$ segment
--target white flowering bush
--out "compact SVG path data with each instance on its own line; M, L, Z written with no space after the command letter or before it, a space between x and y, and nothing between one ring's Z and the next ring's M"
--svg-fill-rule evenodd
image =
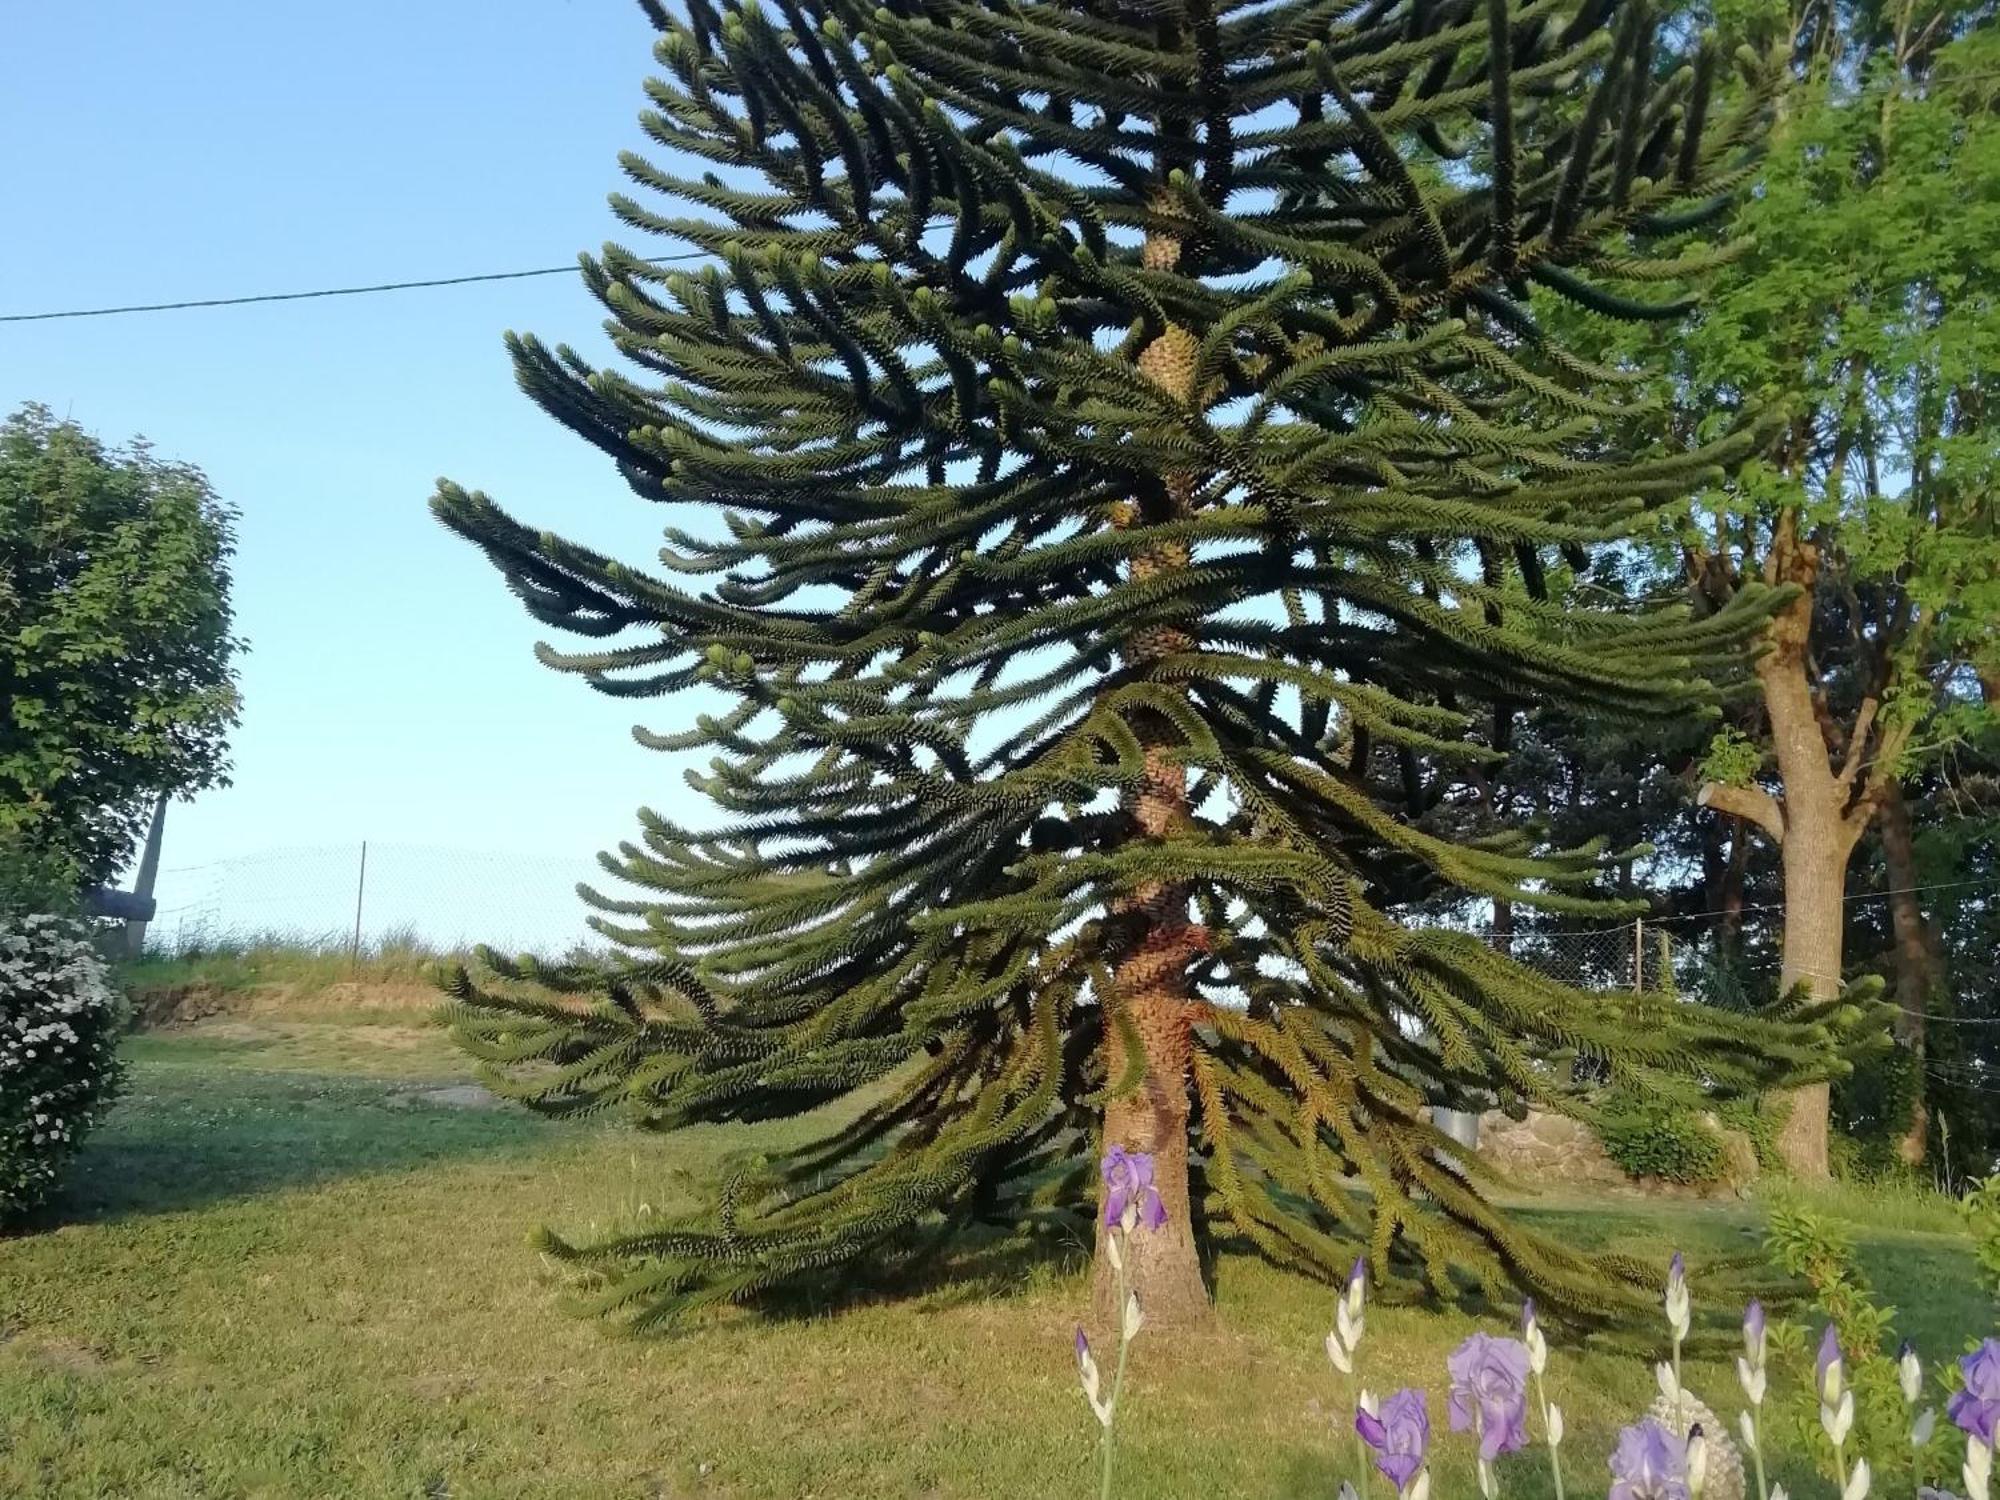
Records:
M107 981L103 964L76 923L50 915L16 915L0 911L0 1223L10 1220L47 1197L65 1160L114 1094L120 1075L116 1046L123 1010Z

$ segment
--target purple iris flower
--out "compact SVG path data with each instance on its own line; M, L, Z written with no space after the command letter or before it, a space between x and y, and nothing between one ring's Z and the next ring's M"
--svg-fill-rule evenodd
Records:
M1946 1409L1950 1420L1968 1435L1976 1436L1989 1447L2000 1446L2000 1382L2000 1338L1988 1337L1972 1352L1958 1361L1965 1387L1950 1398Z
M1613 1480L1608 1500L1687 1500L1685 1444L1656 1419L1648 1418L1621 1431L1618 1444L1609 1462Z
M1128 1207L1135 1208L1139 1223L1151 1231L1165 1226L1167 1213L1153 1181L1154 1163L1151 1154L1128 1151L1114 1144L1104 1156L1101 1171L1106 1190L1103 1221L1107 1227L1115 1227L1122 1221Z
M1375 1452L1375 1465L1400 1493L1423 1467L1430 1431L1426 1395L1422 1390L1405 1388L1392 1393L1380 1404L1379 1415L1358 1409L1354 1426L1365 1443Z
M1494 1338L1476 1331L1446 1361L1452 1382L1448 1406L1451 1431L1478 1430L1481 1459L1488 1461L1527 1446L1525 1387L1530 1367L1530 1352L1520 1340Z

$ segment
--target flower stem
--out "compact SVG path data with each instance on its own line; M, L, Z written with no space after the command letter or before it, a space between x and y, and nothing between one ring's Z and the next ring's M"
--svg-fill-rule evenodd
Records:
M1113 1431L1126 1370L1130 1339L1126 1329L1125 1309L1128 1293L1126 1264L1129 1253L1129 1235L1121 1247L1117 1270L1117 1293L1115 1313L1119 1330L1119 1352L1108 1404L1113 1421L1104 1423L1101 1442L1101 1471L1100 1500L1109 1500L1112 1493L1113 1449ZM1114 1227L1109 1233L1122 1234L1122 1230Z
M1553 1440L1547 1443L1555 1500L1565 1500L1565 1496L1558 1449ZM1536 1394L1544 1423L1545 1438L1551 1435L1550 1407L1547 1399L1543 1377L1539 1373L1535 1377Z
M1675 1407L1676 1435L1685 1440L1688 1436L1688 1423L1686 1413L1686 1395L1682 1377L1682 1337L1677 1330L1674 1335L1672 1360L1675 1385Z
M1759 1500L1769 1500L1769 1493L1761 1447L1761 1426L1760 1413L1754 1408L1749 1412L1750 1428L1750 1447L1758 1490Z
M1352 1426L1358 1473L1357 1483L1360 1494L1365 1497L1370 1493L1371 1485L1366 1445L1360 1431L1357 1420ZM1347 1376L1349 1406L1358 1418L1360 1408L1359 1403L1361 1388L1358 1371Z

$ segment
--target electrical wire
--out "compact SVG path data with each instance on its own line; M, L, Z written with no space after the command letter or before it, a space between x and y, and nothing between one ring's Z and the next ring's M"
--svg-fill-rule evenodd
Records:
M497 282L578 273L577 264L514 271L472 274L290 292L258 294L30 313L0 314L0 323L22 323L298 301ZM704 259L702 253L689 253L646 258L649 264L666 264Z

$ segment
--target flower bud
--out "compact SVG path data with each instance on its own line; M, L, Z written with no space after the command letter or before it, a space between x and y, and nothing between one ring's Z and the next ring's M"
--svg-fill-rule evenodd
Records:
M1684 1458L1687 1489L1691 1500L1699 1500L1705 1486L1708 1470L1709 1453L1707 1441L1699 1423L1692 1426L1687 1439Z
M1766 1358L1768 1337L1766 1315L1760 1301L1753 1299L1746 1306L1743 1322L1743 1335L1745 1354L1753 1366L1762 1367Z
M1123 1272L1123 1253L1121 1247L1121 1234L1106 1234L1104 1241L1105 1253L1114 1271Z
M1497 1477L1493 1463L1481 1457L1477 1465L1477 1473L1479 1488L1484 1500L1496 1500L1498 1492Z
M1746 1358L1739 1355L1738 1362L1739 1380L1746 1397L1753 1406L1761 1406L1767 1392L1767 1373L1761 1365L1754 1365Z
M1962 1473L1968 1500L1989 1500L1992 1454L1992 1448L1976 1435L1968 1435Z
M1841 1500L1865 1500L1869 1492L1871 1478L1869 1462L1864 1457L1858 1459L1842 1492Z
M1929 1443L1935 1429L1937 1413L1935 1408L1924 1408L1912 1425L1910 1441L1913 1447L1920 1448Z
M1739 1411L1738 1429L1745 1448L1753 1451L1759 1448L1755 1422L1749 1410Z
M1656 1364L1656 1380L1660 1391L1669 1402L1678 1403L1680 1399L1680 1387L1672 1365L1664 1361Z
M1336 1326L1340 1339L1350 1352L1357 1351L1364 1331L1364 1322L1360 1311L1351 1309L1350 1299L1343 1298L1336 1309Z
M1547 1343L1535 1314L1534 1305L1531 1300L1524 1303L1522 1313L1522 1340L1528 1351L1531 1372L1539 1377L1546 1371L1548 1352Z
M1354 1371L1352 1356L1341 1341L1337 1331L1330 1331L1326 1338L1325 1347L1330 1360L1342 1374L1352 1375Z
M1546 1415L1548 1444L1552 1449L1561 1446L1565 1432L1564 1417L1559 1405L1549 1403Z
M1420 1470L1403 1492L1402 1500L1429 1500L1430 1484L1430 1477L1427 1467Z
M1852 1426L1855 1408L1852 1391L1843 1391L1837 1403L1830 1405L1823 1404L1821 1408L1822 1425L1832 1443L1837 1447L1843 1444Z
M1923 1381L1923 1368L1912 1343L1905 1341L1899 1353L1898 1364L1898 1382L1906 1403L1914 1406L1921 1394Z
M1817 1359L1816 1382L1823 1407L1832 1408L1837 1406L1844 1388L1844 1358L1835 1328L1829 1325L1825 1331Z
M1665 1294L1665 1310L1668 1321L1677 1339L1684 1339L1688 1334L1691 1322L1691 1300L1686 1281L1684 1256L1677 1250L1672 1258Z
M1135 1336L1143 1324L1143 1316L1136 1292L1129 1292L1125 1303L1123 1323L1123 1337L1128 1340Z
M1084 1331L1080 1325L1075 1334L1075 1349L1081 1384L1086 1395L1093 1405L1097 1403L1100 1389L1101 1377Z

